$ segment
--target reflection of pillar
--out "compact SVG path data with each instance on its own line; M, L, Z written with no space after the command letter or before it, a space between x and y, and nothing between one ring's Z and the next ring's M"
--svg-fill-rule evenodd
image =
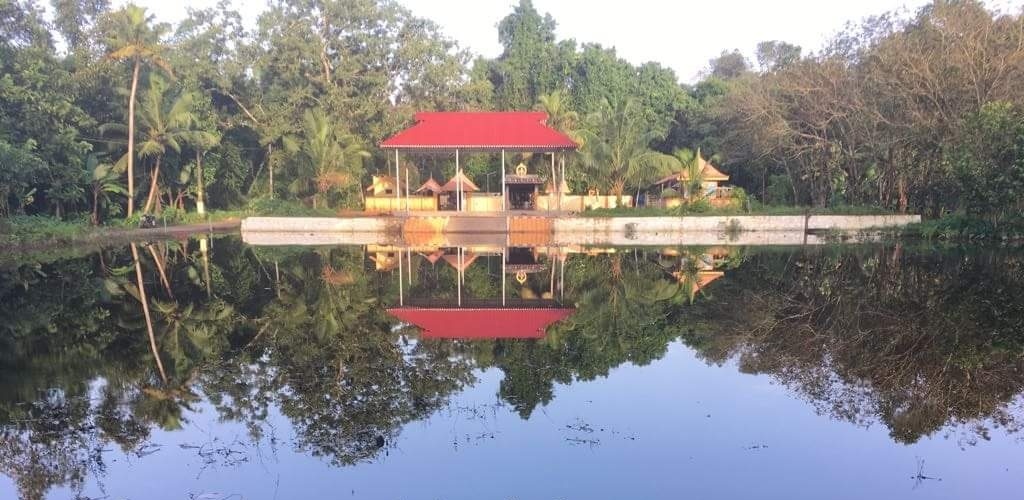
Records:
M552 257L551 247L547 247L547 253L548 259L551 266L549 292L553 298L554 294L555 274L555 269L556 263Z
M564 284L565 266L566 256L561 254L559 260L561 265L559 282L560 300L564 300Z
M406 254L408 269L408 277L410 288L412 285L412 266L411 247L407 247L407 256Z
M504 307L506 304L506 264L508 248L507 249L507 245L502 251L502 267L501 271L502 275L502 306Z
M278 261L275 260L274 264L275 268L275 291L278 299L282 298L281 297L280 288L280 277L279 266Z
M208 244L207 240L204 236L199 239L199 244L202 257L204 277L208 299L212 295L210 279Z
M457 251L457 296L458 306L461 307L462 301L462 251L464 250L460 246Z
M404 305L404 299L403 278L402 253L400 249L397 251L399 261L398 265L399 275L399 298L400 300L399 305L402 306Z

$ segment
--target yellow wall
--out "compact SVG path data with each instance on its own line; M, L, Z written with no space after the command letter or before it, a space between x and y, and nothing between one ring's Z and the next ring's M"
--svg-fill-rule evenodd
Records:
M573 211L580 212L588 209L603 208L615 208L621 206L632 206L632 197L627 195L623 195L619 198L613 195L574 195L566 194L561 196L560 202L557 195L543 195L538 197L537 204L539 210L552 210Z
M406 211L406 206L407 198L403 196L400 200L393 197L382 197L366 196L364 212L379 213ZM412 211L437 211L437 201L435 197L431 196L413 196L408 198L408 209Z
M475 212L495 212L502 211L502 198L500 194L482 193L468 193L466 196L466 202L465 207L466 211Z

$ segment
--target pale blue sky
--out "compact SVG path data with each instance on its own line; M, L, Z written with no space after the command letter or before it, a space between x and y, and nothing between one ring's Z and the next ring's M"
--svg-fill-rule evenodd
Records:
M694 81L710 59L723 50L737 48L751 57L757 42L767 40L785 40L811 50L818 49L847 22L893 10L915 10L928 2L924 0L782 0L766 1L744 0L691 1L635 0L610 2L598 0L533 0L538 11L551 13L558 23L558 37L617 47L619 55L634 63L656 61L673 68L682 81ZM510 12L517 0L398 0L416 14L437 21L446 34L477 54L492 57L500 52L496 27L497 22ZM217 0L133 0L150 9L161 21L177 21L184 17L187 6L199 8L214 4ZM233 0L250 25L264 8L265 0ZM1002 11L1019 10L1023 0L988 0L987 5ZM127 0L115 0L120 5Z

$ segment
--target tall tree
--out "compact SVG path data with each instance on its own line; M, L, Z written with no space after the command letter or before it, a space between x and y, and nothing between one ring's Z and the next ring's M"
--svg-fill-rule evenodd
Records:
M604 189L620 197L627 187L641 188L678 167L678 161L671 156L651 150L650 145L658 136L646 127L640 115L636 101L630 99L618 102L614 106L607 104L599 111L589 116L587 126L582 133L584 142L581 152L581 162L586 173Z
M194 112L195 94L187 91L183 91L171 96L167 95L168 83L155 75L150 78L150 87L146 93L141 108L142 135L143 141L139 151L140 158L153 158L153 166L150 178L150 189L143 211L149 213L158 197L159 181L161 162L168 149L180 153L184 143L191 141L197 144L213 144L214 136L210 131L196 129L196 117Z
M133 4L129 4L110 15L111 26L106 43L109 49L107 57L114 60L126 60L130 62L132 71L129 94L127 135L128 139L127 173L128 181L128 201L127 216L132 217L134 209L135 102L141 66L145 63L159 67L169 74L173 74L169 65L163 56L164 48L161 43L162 36L170 28L163 24L154 24L152 15L148 15L145 8Z

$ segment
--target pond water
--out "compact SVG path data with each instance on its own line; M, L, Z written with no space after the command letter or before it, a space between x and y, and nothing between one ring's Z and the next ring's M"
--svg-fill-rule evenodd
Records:
M378 499L813 498L1010 498L1024 489L1020 427L1024 417L1024 253L1015 250L938 249L912 244L837 247L520 248L250 247L232 235L88 250L62 249L42 254L0 256L0 498L222 499L357 498Z

